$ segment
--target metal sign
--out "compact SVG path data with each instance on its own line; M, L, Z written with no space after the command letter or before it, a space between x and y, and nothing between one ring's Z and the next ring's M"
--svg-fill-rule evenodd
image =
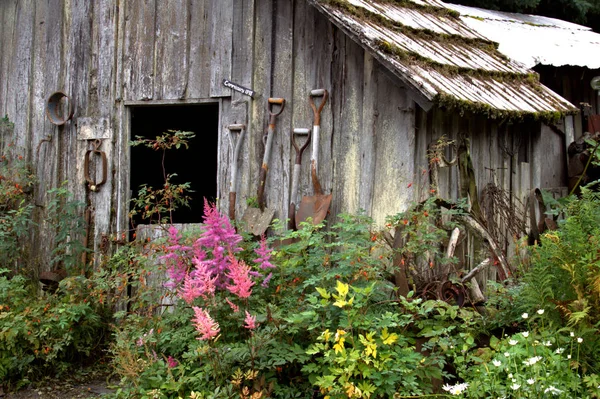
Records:
M226 79L223 79L223 84L224 86L232 89L233 90L245 95L249 96L253 98L255 95L255 91L252 90L239 85L230 81Z

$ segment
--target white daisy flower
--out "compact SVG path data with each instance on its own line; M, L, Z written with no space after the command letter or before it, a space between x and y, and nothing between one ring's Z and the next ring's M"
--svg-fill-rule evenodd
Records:
M544 309L539 309L538 308L537 313L540 315L544 314L545 309L544 311Z
M518 342L517 340L511 339L509 342L510 345L513 346L517 344Z
M493 360L492 362L494 366L499 367L500 367L502 363L501 362L497 360Z
M524 313L520 316L524 319L527 319L529 317L528 313Z
M535 356L523 362L526 365L530 366L535 364L540 360L542 360L542 357L540 356Z
M520 385L515 383L514 382L511 386L512 389L514 390L518 390L520 387Z
M582 343L583 342L583 338L579 337L578 336L577 341L578 343Z
M527 382L529 385L533 385L535 382L536 381L532 378L531 378L527 380Z
M529 336L529 332L527 331L523 332L522 331L522 335L526 338Z

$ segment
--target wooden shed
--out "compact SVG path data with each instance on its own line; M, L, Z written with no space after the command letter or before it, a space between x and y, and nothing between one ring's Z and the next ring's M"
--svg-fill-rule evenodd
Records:
M289 138L293 128L311 128L313 116L307 100L310 90L323 88L331 94L322 114L319 172L324 191L333 195L329 219L340 212L367 211L378 223L429 195L428 146L444 136L451 140L467 137L480 191L490 182L521 201L533 187L565 187L565 139L547 126L577 111L577 107L539 82L538 74L498 52L497 45L464 23L458 12L438 0L40 0L7 0L0 2L0 113L15 123L13 140L32 164L39 179L33 191L37 220L46 212L47 190L66 181L75 198L85 202L90 212L90 246L99 252L108 239L129 231L129 203L138 186L161 174L160 161L131 149L129 143L136 134L151 137L167 129L190 130L197 133L188 150L167 159L167 169L190 182L198 197L192 200L192 211L181 215L177 223L199 223L202 196L217 200L223 211L228 208L229 176L233 158L226 127L239 122L248 126L240 157L237 215L244 214L247 199L256 195L267 126L267 97L286 98L287 105L277 122L266 189L266 201L280 219L287 215L294 154ZM93 192L84 174L86 153L95 149L104 153L107 161L106 182ZM73 117L61 126L53 125L45 113L50 95L56 91L67 95L73 105ZM459 197L458 170L447 167L439 172L439 194L450 199ZM48 252L42 227L33 238L33 262L42 268ZM309 151L305 153L299 195L312 195L309 171ZM100 157L89 163L93 180L100 181L102 172Z

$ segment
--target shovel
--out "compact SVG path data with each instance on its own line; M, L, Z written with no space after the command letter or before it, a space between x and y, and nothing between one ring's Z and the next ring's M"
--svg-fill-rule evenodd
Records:
M285 100L281 98L269 98L268 101L269 124L267 134L263 139L265 143L265 150L260 173L257 197L259 208L247 208L242 220L246 223L246 230L257 236L263 235L269 226L274 215L274 210L265 208L264 190L266 182L271 149L275 129L276 117L282 113L285 107ZM273 107L279 105L279 111L274 112Z
M233 152L233 160L231 168L231 176L229 198L229 217L231 221L235 221L236 192L237 175L238 167L238 159L241 146L245 132L245 125L241 124L234 124L227 126L230 132L229 136L230 146ZM234 132L238 133L237 138Z
M320 118L321 112L328 98L328 92L324 89L318 89L312 90L309 96L309 102L314 114L314 118L312 138L311 174L314 192L314 196L304 196L302 200L296 216L296 226L311 217L314 225L321 223L326 218L332 198L332 194L324 195L317 175L318 167L318 159L320 124ZM313 98L315 97L323 97L321 102L318 108L316 107Z
M290 196L291 199L288 214L288 230L296 230L295 218L296 208L296 201L298 190L299 179L301 168L302 156L304 151L310 142L311 138L310 130L298 128L293 130L291 137L292 144L295 150L296 154L295 162L293 172L292 184ZM302 146L299 146L296 140L296 136L306 136L306 140Z

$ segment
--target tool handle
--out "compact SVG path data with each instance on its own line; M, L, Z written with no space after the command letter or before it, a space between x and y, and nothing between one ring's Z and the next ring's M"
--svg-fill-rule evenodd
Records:
M316 90L312 90L309 96L309 102L314 114L314 125L320 125L320 120L322 109L323 109L328 98L328 91L325 89L318 89ZM314 97L323 97L321 102L318 108L316 106L314 102Z
M245 125L231 125L228 127L230 131L230 144L233 150L233 164L231 172L230 192L235 192L236 190L237 177L238 163L239 154L241 149L241 145L245 136ZM233 131L239 131L239 135L236 140L233 135Z
M268 112L271 116L271 119L281 114L284 110L286 101L282 98L269 98L268 101ZM278 112L274 112L272 108L276 105L279 105L280 107Z
M264 191L266 180L268 170L268 166L267 165L263 163L261 167L259 178L259 185L257 195L257 200L261 211L264 211L265 205L264 195Z
M295 163L297 164L301 164L302 156L303 152L307 147L311 140L311 134L309 129L303 128L297 128L293 130L291 140L294 148L296 152L296 156ZM296 136L301 136L299 135L307 136L306 140L302 146L299 146L296 140Z
M234 191L229 193L229 218L231 221L235 221L235 217L236 211L235 213L236 201L236 192Z
M288 229L295 229L295 217L297 194L298 194L299 180L301 169L301 164L297 162L294 166L293 171L292 184L290 196L290 206L288 212Z

